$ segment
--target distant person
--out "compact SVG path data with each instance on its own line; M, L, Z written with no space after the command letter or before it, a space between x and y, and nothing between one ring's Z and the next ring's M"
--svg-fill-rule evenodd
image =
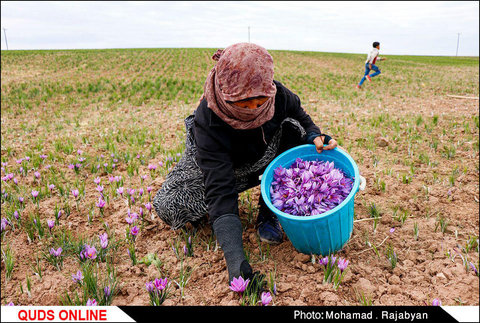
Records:
M314 144L318 153L337 147L337 142L322 132L302 107L299 97L279 82L274 79L274 65L272 57L265 48L251 43L238 43L216 52L212 58L217 62L208 75L204 87L204 93L194 113L185 119L186 129L186 149L181 159L167 176L152 202L159 217L173 229L181 229L187 222L198 223L207 216L217 240L223 251L230 281L240 276L250 279L257 277L246 258L243 250L242 225L239 215L238 198L239 193L260 184L259 177L274 158L287 149L306 143ZM283 234L277 218L268 208L260 194L257 227L260 240L277 245L282 242Z
M365 62L365 73L359 84L357 85L357 89L361 89L362 86L365 80L366 79L368 79L371 83L371 78L372 78L380 74L381 73L380 69L375 65L377 58L379 62L387 59L385 58L378 57L379 52L380 48L380 43L378 42L374 42L373 44L373 48L370 52L367 57L367 59ZM372 70L376 71L372 74L370 76L369 74L371 70Z

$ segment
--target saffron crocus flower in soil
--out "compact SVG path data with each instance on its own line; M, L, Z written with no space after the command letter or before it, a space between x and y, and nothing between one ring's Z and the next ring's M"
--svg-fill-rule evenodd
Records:
M160 279L156 278L154 281L150 281L146 283L146 289L149 294L150 300L150 304L154 306L158 306L162 304L167 297L168 295L168 282L167 278Z
M89 259L93 260L97 258L97 251L95 247L94 246L86 245L85 245L83 250L81 251L80 255L81 259Z
M55 221L53 220L47 220L47 224L50 231L51 231L51 230L55 225Z
M118 192L116 193L123 197L124 189L123 187L119 187L116 191Z
M108 237L107 233L104 233L99 236L100 240L100 244L102 248L102 249L106 249L108 245Z
M432 301L432 306L441 306L442 304L440 300L436 298Z
M34 199L36 199L38 197L39 193L38 191L34 190L33 189L31 193Z
M103 217L103 215L104 207L106 203L100 196L99 199L97 203L96 204L96 205L99 209Z
M388 231L391 233L393 233L395 230L395 228L393 227Z
M53 248L52 247L49 251L52 256L56 257L60 257L62 252L63 251L61 247L60 247L56 250Z
M83 279L83 275L81 271L79 269L76 274L72 274L72 280L77 283L80 284L82 283Z
M349 194L353 186L354 179L349 177L341 170L334 167L334 162L314 161L307 161L297 158L290 168L277 167L274 171L274 179L270 188L272 203L275 207L284 212L292 215L305 216L321 214L332 209L342 202Z
M237 277L239 278L234 277L231 282L229 287L230 287L231 290L235 292L242 293L244 292L250 280L249 279L245 280L244 279L242 276Z
M96 300L94 299L88 299L86 303L86 306L97 306L98 304Z
M71 192L75 199L77 199L79 195L79 190L77 189L72 190Z
M49 184L48 187L51 193L55 188L55 185L53 184Z
M133 236L134 240L135 238L138 234L139 232L139 228L137 226L133 226L130 230L130 234Z
M263 306L265 306L269 304L272 300L272 296L271 296L270 292L262 292L261 297L261 302Z

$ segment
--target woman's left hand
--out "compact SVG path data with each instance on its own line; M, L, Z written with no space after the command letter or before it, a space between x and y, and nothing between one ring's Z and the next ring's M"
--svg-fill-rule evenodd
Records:
M331 150L337 147L338 144L337 143L335 139L330 139L330 140L327 146L324 146L324 141L325 137L323 136L317 136L313 141L314 145L315 144L317 152L320 153L324 150Z

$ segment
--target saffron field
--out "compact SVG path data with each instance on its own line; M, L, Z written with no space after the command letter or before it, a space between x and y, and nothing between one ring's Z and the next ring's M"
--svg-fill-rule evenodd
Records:
M287 238L279 245L271 246L259 241L255 228L259 186L245 192L239 196L240 215L244 229L245 253L253 268L265 274L266 293L261 296L252 291L241 294L246 282L237 281L230 287L223 255L207 222L199 227L173 231L155 216L151 201L169 171L182 156L185 140L183 119L193 112L203 91L203 83L214 62L210 58L216 49L111 49L93 50L1 51L1 304L21 305L329 305L479 305L479 99L454 98L447 95L479 97L479 57L387 56L388 60L379 63L382 74L358 90L354 87L363 75L365 55L290 51L271 51L275 64L275 78L298 95L307 111L322 131L332 136L349 152L367 181L366 189L356 195L353 235L343 249L334 255L307 255L298 253Z

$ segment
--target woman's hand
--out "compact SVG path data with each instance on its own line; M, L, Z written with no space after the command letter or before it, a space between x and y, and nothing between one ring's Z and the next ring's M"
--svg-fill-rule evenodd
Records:
M332 139L331 138L327 146L324 147L324 142L325 136L317 136L313 141L314 145L315 144L317 152L320 153L324 150L331 150L337 147L338 144L337 144L336 140Z

